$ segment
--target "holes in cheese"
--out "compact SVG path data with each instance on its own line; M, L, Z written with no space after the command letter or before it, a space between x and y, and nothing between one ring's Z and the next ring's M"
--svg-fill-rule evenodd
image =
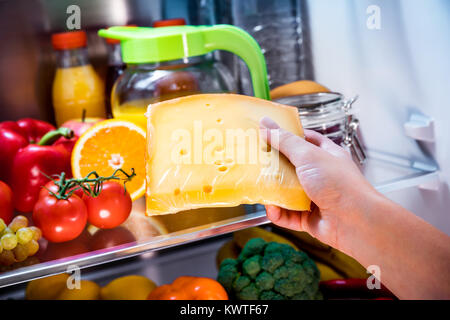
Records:
M219 171L224 172L228 170L228 167L224 166L220 166L218 169Z
M281 126L299 136L303 136L303 132L296 108L282 105L253 97L231 94L199 94L165 101L150 105L148 114L146 169L147 174L146 187L146 215L159 215L206 207L230 207L242 204L272 204L292 210L309 210L310 202L299 182L294 168L287 159L274 148L269 147L260 136L259 122L262 117L269 116Z
M209 185L205 185L203 188L203 192L206 193L211 193L213 188L213 187Z

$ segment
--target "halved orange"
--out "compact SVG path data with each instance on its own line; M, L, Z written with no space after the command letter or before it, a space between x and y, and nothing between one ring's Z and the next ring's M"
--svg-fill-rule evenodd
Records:
M81 179L94 170L101 176L111 176L116 169L121 169L130 174L134 168L136 175L132 180L126 183L126 187L133 201L141 197L145 194L145 163L146 133L142 128L129 121L112 119L100 122L89 129L79 138L73 149L71 162L73 175L76 179Z

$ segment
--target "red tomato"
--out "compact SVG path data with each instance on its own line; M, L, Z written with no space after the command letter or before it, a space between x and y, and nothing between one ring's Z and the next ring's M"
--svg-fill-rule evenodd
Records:
M59 189L59 188L53 181L49 181L45 186L43 186L39 194L39 198L50 195L48 191L49 190L54 193L57 193ZM81 198L83 197L83 193L84 193L82 189L78 189L73 193L75 194Z
M130 214L132 206L132 201L129 193L125 191L124 187L120 184L112 181L108 181L103 183L102 189L100 193L96 198L89 195L84 194L83 199L86 205L88 214L88 222L95 226L102 229L108 229L117 227L125 221Z
M40 197L33 210L33 220L36 226L40 228L44 237L51 242L63 242L72 240L79 236L85 228L87 220L87 211L86 206L81 198L74 194L66 200L59 200L55 197L51 195Z
M13 207L12 196L13 196L11 188L5 183L1 181L0 182L0 218L3 219L4 223L8 225L11 221L13 216Z

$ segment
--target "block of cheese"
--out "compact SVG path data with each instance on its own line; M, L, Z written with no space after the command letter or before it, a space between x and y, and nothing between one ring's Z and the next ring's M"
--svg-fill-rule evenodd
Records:
M199 94L165 101L150 105L148 111L146 170L146 212L148 216L174 213L185 210L209 207L230 207L242 204L270 204L293 210L310 210L310 202L299 182L293 166L279 151L269 146L261 137L259 122L262 117L269 116L283 128L303 137L303 132L296 108L252 97L233 94Z

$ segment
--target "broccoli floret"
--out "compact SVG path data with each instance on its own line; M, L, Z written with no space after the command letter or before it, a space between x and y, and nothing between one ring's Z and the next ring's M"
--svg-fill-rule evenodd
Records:
M234 267L236 268L239 264L235 259L227 258L225 259L221 262L221 266L219 267L227 266Z
M253 283L249 284L249 285L242 289L243 290L239 292L238 291L236 295L239 300L258 300L259 298L259 296L260 290L255 287L257 286Z
M274 290L287 297L292 297L297 294L301 293L303 291L303 287L301 286L300 281L293 281L289 278L283 278L285 279L280 279L275 282L274 286Z
M317 294L318 290L318 283L317 285L313 284L306 284L304 287L304 292L308 295L309 299L313 299L316 294Z
M261 262L261 256L259 255L255 255L247 259L242 263L242 267L243 273L249 276L254 279L257 276L261 269L261 265L260 260Z
M313 298L315 297L311 297L307 292L302 292L298 294L297 294L292 297L292 300L316 300L316 299ZM321 300L322 299L317 299L317 300Z
M299 251L294 250L291 254L290 259L293 263L301 263L304 261L311 261L308 256L305 252Z
M272 273L278 268L283 265L285 261L284 260L283 256L278 252L268 252L270 253L265 253L265 254L262 259L261 264L262 269L270 273Z
M289 271L288 267L283 265L275 270L273 274L275 280L283 279L288 277L289 273L288 271Z
M223 260L220 266L220 269L218 275L218 280L224 287L227 291L230 291L232 287L234 279L235 279L237 274L238 274L238 268L237 270L238 265L237 261L234 259L226 258L228 259Z
M263 271L256 277L255 282L256 285L258 289L262 290L260 291L266 290L270 290L273 288L275 281L275 280L271 274L265 271Z
M238 276L234 281L233 285L233 289L238 292L242 290L251 283L251 281L249 277L245 276Z
M303 263L303 267L308 274L312 277L319 277L320 279L320 272L317 267L313 260L307 259L309 260L304 261Z
M270 254L273 253L281 253L282 249L283 249L284 245L276 242L271 242L267 244L264 251L264 255Z
M260 300L285 300L285 297L284 297L280 294L273 291L262 291L260 295Z
M266 300L289 299L321 299L322 295L319 291L319 286L320 274L314 262L303 252L297 251L289 245L274 242L266 243L263 239L256 238L248 241L244 247L238 259L225 259L220 266L218 280L225 288L232 297L243 300L250 300L262 299Z
M243 261L252 256L257 255L262 253L266 244L266 243L263 239L259 238L253 238L248 241L245 245L240 254L238 258L238 261Z
M292 247L289 245L283 245L280 251L284 258L287 260L291 259L296 253L296 250Z

